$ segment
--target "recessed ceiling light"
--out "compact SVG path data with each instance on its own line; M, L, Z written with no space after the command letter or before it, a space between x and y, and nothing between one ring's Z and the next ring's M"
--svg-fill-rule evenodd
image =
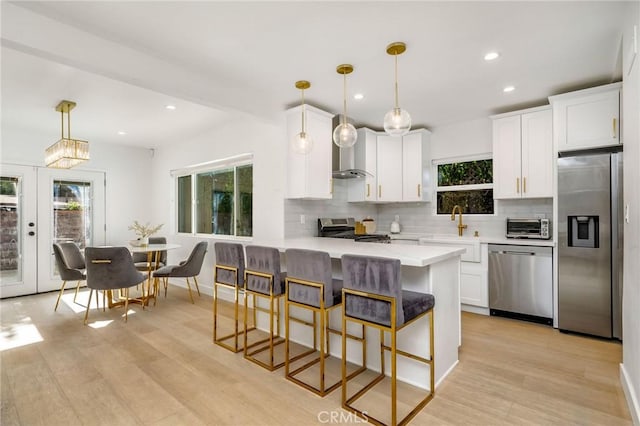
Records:
M515 89L515 87L513 86L506 86L505 88L504 86L503 92L507 93L510 92L514 91Z
M355 93L353 97L354 99L355 100L359 100L357 101L364 99L364 94L360 93L356 93L356 95Z
M118 131L118 133L117 131L118 135L125 135L128 133L124 131Z
M489 52L484 56L484 60L487 61L491 61L496 59L499 57L499 53L495 52Z
M168 104L170 105L166 105L165 108L169 110L176 110L176 106L174 105Z

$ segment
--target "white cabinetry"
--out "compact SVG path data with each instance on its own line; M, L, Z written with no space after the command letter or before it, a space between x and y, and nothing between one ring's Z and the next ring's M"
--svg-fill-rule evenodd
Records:
M493 161L494 199L540 198L553 196L553 176L552 113L550 107L543 107L493 116Z
M430 132L424 129L415 130L402 137L391 137L382 132L376 132L364 128L358 130L358 141L354 147L355 167L367 171L372 175L362 179L353 179L349 181L348 201L393 202L430 201L430 155L429 144Z
M553 108L554 132L554 140L556 151L558 152L621 144L620 131L620 99L621 83L611 84L549 97L550 102Z
M462 305L462 310L469 310L475 312L488 313L488 245L484 243L480 245L480 262L461 262L460 295ZM475 310L463 305L469 305L474 307L487 309L487 312Z
M313 148L307 155L294 152L291 148L291 142L295 135L301 131L301 105L286 111L287 131L287 198L304 199L332 199L332 114L331 114L305 104L306 118L306 130L313 140Z

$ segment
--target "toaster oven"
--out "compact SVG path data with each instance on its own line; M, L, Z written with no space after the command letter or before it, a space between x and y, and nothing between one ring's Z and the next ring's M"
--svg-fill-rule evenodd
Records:
M551 239L550 220L542 218L529 219L517 218L507 218L506 223L506 237L509 238L544 239Z

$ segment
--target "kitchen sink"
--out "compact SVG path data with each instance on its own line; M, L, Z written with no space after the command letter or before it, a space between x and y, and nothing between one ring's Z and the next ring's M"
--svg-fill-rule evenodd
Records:
M467 262L481 262L480 249L480 240L476 237L465 237L467 236L460 237L456 235L448 234L432 234L430 235L424 235L419 238L419 244L422 245L445 246L457 247L466 249L466 252L461 255L461 260Z

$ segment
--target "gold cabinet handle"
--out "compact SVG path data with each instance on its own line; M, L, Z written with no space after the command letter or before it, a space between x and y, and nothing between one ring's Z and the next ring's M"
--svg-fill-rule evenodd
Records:
M523 193L526 193L527 192L526 185L526 177L523 177Z
M371 184L367 183L367 189L366 196L367 198L370 197L370 185Z
M417 186L417 196L420 197L421 195L421 186L419 183Z
M516 191L519 195L520 191L520 179L518 178L516 178Z
M379 185L378 197L380 198L381 196L381 191L382 193L381 186L382 185Z
M330 178L330 194L333 194L333 178Z
M617 120L618 119L614 118L612 120L612 138L616 139L617 129L617 125L616 127Z

